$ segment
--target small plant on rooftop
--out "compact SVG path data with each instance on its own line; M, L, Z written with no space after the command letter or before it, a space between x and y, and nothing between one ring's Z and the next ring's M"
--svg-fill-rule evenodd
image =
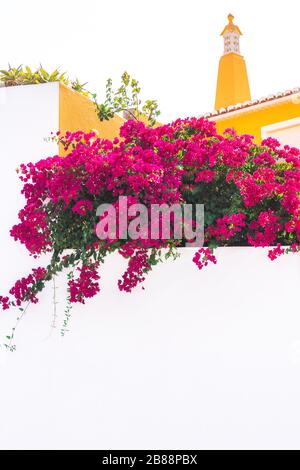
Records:
M121 77L121 85L115 90L113 90L113 86L112 79L109 78L106 83L106 91L104 103L97 103L97 95L93 95L98 116L101 121L108 120L118 113L124 113L127 118L136 120L145 121L151 126L155 125L157 118L160 114L156 100L146 100L143 105L140 95L141 89L138 81L130 76L128 72L124 72Z
M41 64L37 69L33 69L28 66L23 66L13 67L9 65L8 69L4 69L0 70L0 80L6 87L12 86L36 84L40 84L54 82L59 82L73 89L78 92L87 96L90 96L90 94L85 88L86 83L82 85L77 78L73 81L69 79L65 72L62 73L58 68L51 72L44 69Z

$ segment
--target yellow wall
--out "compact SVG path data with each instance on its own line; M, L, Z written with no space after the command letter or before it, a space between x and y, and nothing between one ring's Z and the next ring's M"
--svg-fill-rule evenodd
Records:
M95 109L94 103L87 97L61 84L60 83L59 96L59 131L63 134L67 131L74 131L81 130L85 132L89 132L96 129L99 133L99 137L103 138L112 139L119 135L120 126L124 123L124 120L118 116L116 116L110 120L101 122L98 118ZM61 145L60 154L64 154L63 150Z
M261 143L261 127L273 124L298 117L300 117L300 99L299 95L293 95L288 97L288 99L282 98L257 105L238 111L229 112L219 117L213 117L209 119L216 122L218 132L221 133L227 128L235 128L238 134L246 133L254 136L257 143Z
M232 52L222 56L220 59L219 65L217 85L215 107L215 109L219 109L225 107L250 100L251 98L246 66L244 58L239 54Z

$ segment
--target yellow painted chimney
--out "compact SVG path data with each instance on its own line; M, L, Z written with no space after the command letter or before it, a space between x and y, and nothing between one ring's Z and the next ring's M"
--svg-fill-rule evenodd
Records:
M215 110L251 100L251 97L245 60L240 53L239 39L242 34L238 26L233 23L234 16L230 13L228 16L228 22L221 34L224 40L224 53L220 60L219 65L215 105Z

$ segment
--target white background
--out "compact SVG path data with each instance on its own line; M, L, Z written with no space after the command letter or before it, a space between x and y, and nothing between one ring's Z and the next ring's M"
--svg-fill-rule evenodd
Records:
M75 306L70 325L70 331L64 338L60 337L66 298L64 277L58 279L58 297L56 329L50 328L53 318L52 285L41 294L41 303L31 307L16 331L16 353L8 353L0 347L0 449L171 449L250 448L299 448L300 436L300 313L299 300L300 256L283 257L276 262L269 261L264 250L249 248L224 248L217 251L218 264L199 272L192 262L193 249L183 249L181 259L158 266L148 277L144 291L140 288L131 294L119 293L116 283L125 269L125 262L117 256L110 257L101 271L101 294L83 306ZM4 295L17 278L27 274L35 261L27 256L24 248L12 240L8 234L9 229L17 220L17 208L23 205L15 169L21 161L35 160L56 152L56 145L43 141L58 124L58 88L56 84L0 89L0 153L3 161L0 176L0 195L2 215L0 252L1 266L0 293ZM0 314L1 344L15 322L16 315L12 310Z
M186 115L198 115L213 110L219 57L223 52L223 39L219 36L227 21L228 12L233 13L243 34L241 41L241 53L246 57L252 97L256 98L299 86L299 36L300 4L298 0L254 0L250 1L234 0L151 0L84 0L52 0L47 8L38 0L2 2L0 22L1 53L0 58L0 68L6 67L8 62L13 65L24 64L38 66L40 62L49 70L59 66L73 77L78 76L81 82L89 82L90 90L99 93L103 90L106 78L112 77L117 85L121 73L126 70L140 80L145 98L156 98L161 106L163 122Z

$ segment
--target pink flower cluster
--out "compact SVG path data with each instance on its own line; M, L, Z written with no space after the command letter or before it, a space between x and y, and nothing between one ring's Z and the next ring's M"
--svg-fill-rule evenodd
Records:
M213 254L210 248L200 248L196 253L193 258L193 261L200 270L204 267L208 265L209 262L216 264L217 262L216 258Z
M277 215L273 211L269 209L268 211L262 212L259 215L257 220L254 220L249 223L249 227L250 231L253 230L255 235L248 234L248 239L249 243L253 246L272 246L276 240L277 234L281 228L281 225L278 223L279 219Z
M18 307L25 301L29 301L33 303L37 303L38 301L36 294L32 288L36 286L39 281L44 281L46 276L47 272L45 268L40 267L32 269L32 273L26 277L24 277L17 281L14 286L10 289L9 293L14 297L14 301Z
M240 233L246 225L246 215L243 213L236 213L238 214L226 215L221 218L216 219L214 225L207 227L207 238L211 237L215 237L216 240L220 241L224 241L228 240L233 237L236 233Z
M0 304L2 305L2 309L5 310L10 308L10 301L9 297L0 295Z
M133 288L137 286L137 285L145 280L145 273L150 270L150 265L148 261L148 255L146 250L142 249L133 254L129 260L128 267L122 277L122 280L118 280L118 286L121 291L131 292Z
M84 215L84 216L90 211L93 209L93 205L92 201L88 200L80 200L76 202L76 204L72 207L72 211L80 215Z
M215 175L215 172L211 170L207 169L199 172L196 176L195 181L196 183L203 182L209 183L210 182L214 179Z
M128 258L128 269L118 283L120 290L129 292L144 279L146 274L156 262L155 256L162 247L173 249L177 240L133 240L119 239L115 234L103 241L98 239L94 230L98 222L95 209L99 204L110 203L116 207L119 196L127 196L130 201L145 204L148 208L152 204L196 203L204 204L207 217L205 224L205 247L199 250L193 260L201 270L209 262L217 262L209 247L235 245L276 246L270 258L278 257L284 245L293 246L297 252L300 245L300 150L286 146L282 147L275 139L267 139L259 146L254 143L252 137L247 135L237 135L235 131L227 129L223 136L216 132L215 124L204 119L188 118L154 128L147 127L144 123L132 120L127 121L120 130L120 138L113 141L98 138L94 133L69 132L62 138L67 152L65 157L54 156L43 159L36 163L22 164L18 172L23 185L22 193L26 200L25 206L19 213L19 221L11 230L12 237L25 245L29 252L35 257L47 252L53 252L52 264L44 271L35 272L17 282L10 292L18 305L26 299L36 302L36 294L43 282L64 267L73 267L80 258L82 263L78 279L71 279L69 285L71 302L84 302L84 298L91 297L99 292L97 262L102 262L107 254L116 251ZM2 295L0 302L6 309L12 301ZM67 248L74 254L63 259L63 254Z
M85 298L90 298L96 295L100 290L98 281L100 277L98 273L99 263L89 263L84 265L80 268L76 268L79 272L79 277L76 279L70 279L68 283L69 293L69 299L71 303L79 302L85 304Z
M284 249L279 245L281 244L277 244L277 246L270 250L269 251L268 256L272 261L277 259L280 256L284 254Z

